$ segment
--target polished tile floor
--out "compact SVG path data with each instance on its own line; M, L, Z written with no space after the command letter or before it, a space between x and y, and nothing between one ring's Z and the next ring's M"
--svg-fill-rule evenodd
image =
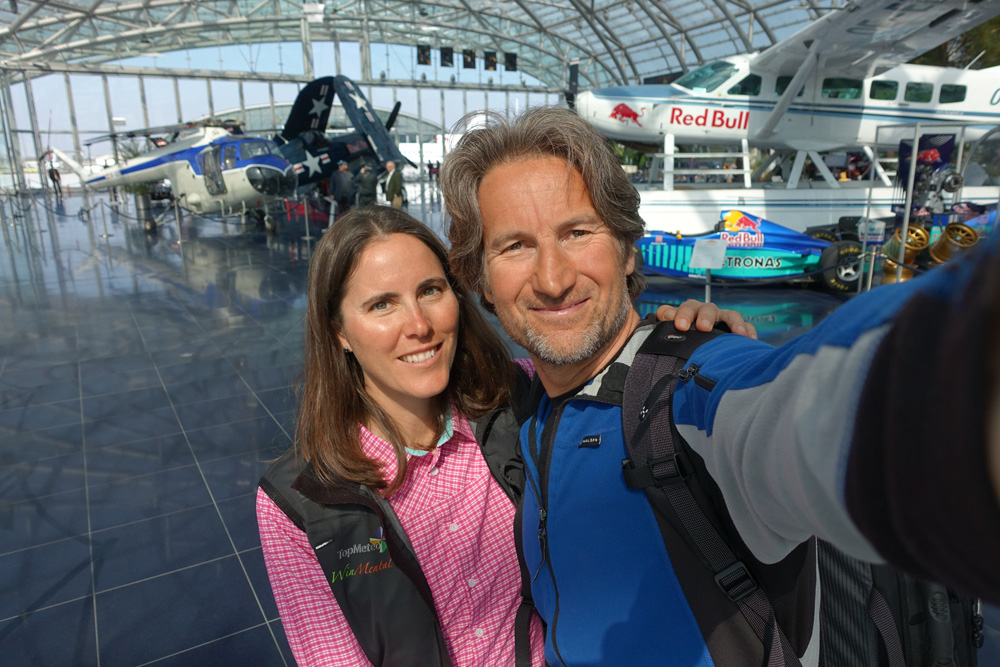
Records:
M300 368L306 268L318 229L287 221L271 236L256 226L184 217L179 226L168 212L155 237L146 235L128 210L116 215L101 200L67 197L65 201L0 199L3 209L0 269L0 663L6 667L293 665L264 572L254 513L255 483L269 461L290 445L294 411L293 384ZM717 289L712 295L725 306L739 306L769 340L779 342L814 325L841 302L811 289ZM654 279L639 305L643 311L703 294L703 290ZM440 195L431 187L416 197L410 211L441 231Z

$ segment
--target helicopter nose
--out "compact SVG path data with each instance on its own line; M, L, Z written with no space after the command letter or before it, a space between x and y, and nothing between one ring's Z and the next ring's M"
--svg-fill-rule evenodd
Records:
M247 178L253 188L264 195L275 196L284 196L294 193L297 182L297 178L290 166L284 173L272 167L252 166L247 169Z

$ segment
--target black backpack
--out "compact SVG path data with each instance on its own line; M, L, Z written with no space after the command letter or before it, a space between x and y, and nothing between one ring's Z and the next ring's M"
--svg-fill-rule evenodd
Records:
M979 600L961 596L941 585L919 580L889 565L873 565L850 557L826 542L820 541L818 550L822 591L820 666L826 667L973 667L978 664L978 650L984 642L982 606Z
M623 461L623 471L629 487L644 489L658 515L688 543L724 595L737 607L763 645L767 667L792 667L800 664L785 634L780 602L767 595L768 579L782 576L752 558L730 521L718 487L705 470L702 458L687 445L672 423L672 396L677 381L693 381L711 392L715 382L698 374L698 366L683 367L696 348L723 332L677 332L669 322L659 323L640 348L626 378L622 415L628 460ZM820 611L820 667L974 667L983 638L983 618L979 601L961 597L939 585L920 581L891 566L868 564L850 557L821 541L811 540L806 544L817 551L822 592ZM715 592L703 586L709 596Z

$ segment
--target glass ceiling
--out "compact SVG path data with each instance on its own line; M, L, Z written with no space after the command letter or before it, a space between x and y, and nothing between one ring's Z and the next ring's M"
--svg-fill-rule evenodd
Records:
M138 0L124 3L107 0L4 0L0 5L0 69L16 72L70 66L99 68L134 57L194 48L252 44L302 42L305 35L312 43L332 41L413 46L452 47L459 62L464 49L496 52L503 68L503 52L517 53L517 68L549 86L564 86L568 64L578 58L581 88L639 83L647 77L682 71L726 55L763 49L833 9L847 4L845 0L646 0L443 0L428 2L389 0L333 0L323 3L299 3L282 0Z

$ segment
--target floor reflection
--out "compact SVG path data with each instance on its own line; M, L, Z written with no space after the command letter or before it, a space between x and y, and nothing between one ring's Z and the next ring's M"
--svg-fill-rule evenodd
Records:
M112 206L105 196L19 199L0 196L0 591L0 645L6 665L98 665L132 665L167 658L184 665L252 664L257 666L292 665L264 571L253 512L256 481L269 462L289 445L294 415L293 384L299 372L308 261L325 225L278 214L274 233L255 220L205 218L157 206L157 233L148 234L130 206ZM723 307L739 309L767 341L779 343L812 327L842 302L810 288L717 288L712 298ZM409 183L409 211L445 237L441 194L435 183ZM653 278L637 304L644 315L661 304L703 297L703 288Z

